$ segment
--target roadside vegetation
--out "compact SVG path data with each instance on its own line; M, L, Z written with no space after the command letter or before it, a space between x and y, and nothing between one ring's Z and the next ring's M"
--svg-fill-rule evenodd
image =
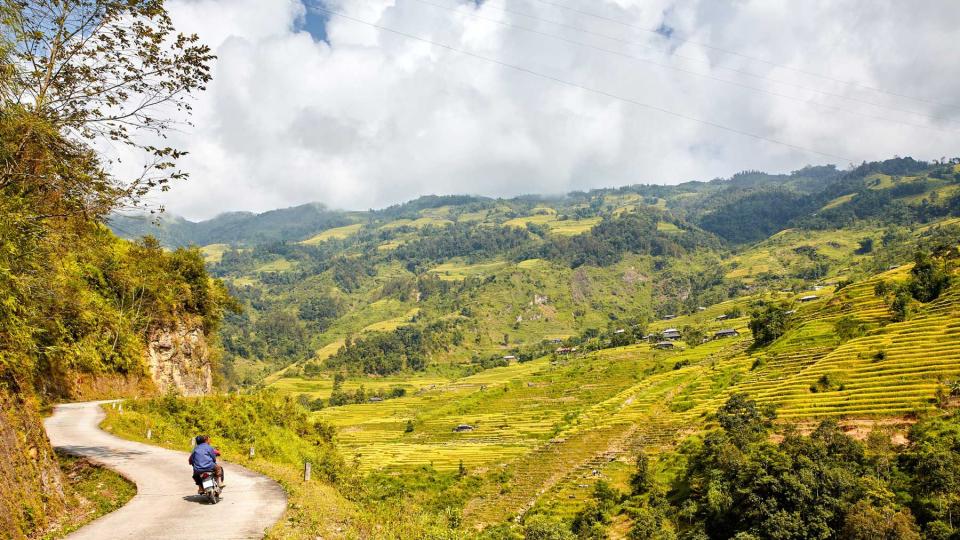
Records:
M136 486L119 474L84 459L57 452L57 457L60 467L63 472L65 499L65 512L53 525L38 537L51 540L64 537L94 520L123 506L136 494Z

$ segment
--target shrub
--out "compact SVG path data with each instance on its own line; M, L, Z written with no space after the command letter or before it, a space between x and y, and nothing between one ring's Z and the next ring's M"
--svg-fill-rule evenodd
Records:
M781 306L772 304L767 304L752 313L750 321L748 325L754 337L754 342L756 346L762 346L771 343L784 334L787 330L788 316L785 309Z
M943 263L935 260L926 252L918 251L915 256L915 264L911 272L911 277L908 283L908 288L912 297L917 300L925 303L936 299L950 284L950 275L946 270Z
M863 335L865 331L865 325L850 315L846 315L834 321L834 329L841 342L844 342Z

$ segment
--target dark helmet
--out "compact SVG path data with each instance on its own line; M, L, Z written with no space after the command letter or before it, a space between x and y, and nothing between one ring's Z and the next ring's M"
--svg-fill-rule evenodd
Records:
M209 437L206 435L198 435L195 440L197 445L202 444L209 440Z

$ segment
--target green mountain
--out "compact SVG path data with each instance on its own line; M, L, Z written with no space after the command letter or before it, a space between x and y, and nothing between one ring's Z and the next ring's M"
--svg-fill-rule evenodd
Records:
M212 274L225 280L247 309L226 319L223 335L229 381L253 385L269 373L294 363L311 373L336 368L381 375L461 365L480 366L539 343L627 324L646 324L665 315L678 315L761 290L802 290L820 282L862 278L910 258L908 228L960 214L956 166L899 158L840 171L831 166L811 167L778 176L750 170L727 179L667 186L645 185L571 193L562 197L527 196L510 199L429 196L377 211L343 213L312 204L260 214L232 213L199 224L173 218L154 223L116 217L110 221L118 235L152 233L169 246L200 243Z

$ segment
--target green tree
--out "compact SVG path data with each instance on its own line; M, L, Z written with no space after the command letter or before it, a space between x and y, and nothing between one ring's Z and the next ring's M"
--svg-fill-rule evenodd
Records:
M10 0L3 3L8 12L3 30L12 47L3 58L0 96L6 106L20 106L34 118L42 118L57 133L75 142L104 139L135 147L148 155L149 162L137 178L120 181L103 174L59 186L66 193L68 187L97 212L93 215L103 215L117 204L138 202L154 188L164 189L169 180L187 177L174 166L183 151L142 142L142 135L162 136L192 110L188 96L204 89L210 78L210 64L214 57L207 46L200 43L197 36L177 33L162 2L154 0ZM38 125L32 124L18 135L19 142L35 141L46 136Z
M935 260L929 253L918 251L915 255L914 266L911 270L911 277L908 283L908 288L913 298L924 303L934 300L950 285L950 275L946 270L944 264Z
M775 415L772 410L762 411L755 401L750 399L745 393L735 393L717 410L717 419L720 425L732 440L738 444L751 442L759 439L767 432Z
M646 493L650 488L652 484L652 478L650 468L649 457L642 450L637 454L635 469L630 482L633 495L640 495Z
M908 319L910 312L910 308L911 294L903 287L897 289L891 302L890 307L892 314L892 320L896 322L902 322Z
M858 241L858 247L854 252L859 255L863 255L868 254L872 252L874 247L874 242L873 238L869 237L865 237Z
M782 306L774 304L766 304L753 312L748 326L753 334L755 346L763 346L771 343L781 336L786 332L788 325L788 315Z
M865 325L860 321L849 315L844 315L836 320L834 323L834 330L841 342L845 342L851 339L862 336L865 331Z
M538 514L526 519L524 523L524 540L574 540L575 536L573 534L559 518Z

